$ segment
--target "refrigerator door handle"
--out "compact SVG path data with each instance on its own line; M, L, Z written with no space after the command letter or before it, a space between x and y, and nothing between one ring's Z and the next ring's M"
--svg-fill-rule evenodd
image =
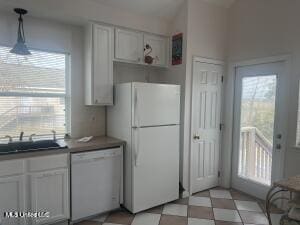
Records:
M137 122L138 114L137 105L138 101L137 90L138 89L134 88L134 126L137 127L138 127L138 120Z
M136 87L134 90L134 127L139 127L140 125L140 118L138 110L138 99L139 101L138 91Z
M138 160L140 151L139 146L140 148L139 143L139 137L140 139L139 134L139 129L137 126L136 131L135 151L134 154L135 152L135 165L136 167L140 165L139 164Z

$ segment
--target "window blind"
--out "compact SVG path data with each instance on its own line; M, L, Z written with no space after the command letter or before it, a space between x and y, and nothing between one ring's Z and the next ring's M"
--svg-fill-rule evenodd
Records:
M0 46L0 138L9 135L13 137L18 137L21 131L25 132L24 136L28 136L35 133L40 138L48 138L51 134L51 130L55 130L58 134L63 135L66 133L66 72L66 54L45 52L43 51L31 50L32 55L26 56L19 56L9 53L10 48Z

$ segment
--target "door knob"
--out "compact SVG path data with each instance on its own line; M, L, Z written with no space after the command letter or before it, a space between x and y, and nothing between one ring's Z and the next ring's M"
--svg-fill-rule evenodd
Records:
M200 136L198 135L194 135L193 139L195 140L199 140L200 138Z

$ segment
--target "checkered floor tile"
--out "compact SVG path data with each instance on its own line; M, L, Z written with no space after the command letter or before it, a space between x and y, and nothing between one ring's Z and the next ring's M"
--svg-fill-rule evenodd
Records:
M214 189L197 193L188 198L180 199L170 203L150 209L134 215L124 210L117 211L78 223L75 225L249 225L247 224L256 225L265 225L269 224L265 215L264 202L235 190L230 189L214 188ZM271 215L274 220L273 225L278 225L278 218L280 218L281 210L274 208Z

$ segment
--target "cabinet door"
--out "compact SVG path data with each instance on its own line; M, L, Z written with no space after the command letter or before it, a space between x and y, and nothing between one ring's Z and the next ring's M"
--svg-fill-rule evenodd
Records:
M30 174L31 198L31 210L41 212L49 212L50 217L45 217L37 218L33 219L32 224L41 224L53 222L70 218L69 217L69 188L68 169L63 169L61 170L49 171L37 173Z
M145 51L144 52L144 56L151 50L145 49L147 44L148 45L151 46L152 50L149 54L154 59L152 64L154 65L163 66L168 66L168 39L164 37L152 35L149 35L145 34L144 37L144 47Z
M92 38L93 45L92 52L93 59L92 60L92 76L93 78L91 83L93 91L93 100L92 104L97 105L113 105L113 28L111 27L104 26L93 24L92 33L93 33Z
M115 32L115 58L121 60L138 63L140 63L143 52L143 37L142 33L131 31L120 29L116 29Z
M18 176L16 176L10 177L0 178L0 224L5 225L22 225L26 224L26 221L22 218L10 218L4 217L4 212L22 212L26 211L25 188L25 177L22 175Z

